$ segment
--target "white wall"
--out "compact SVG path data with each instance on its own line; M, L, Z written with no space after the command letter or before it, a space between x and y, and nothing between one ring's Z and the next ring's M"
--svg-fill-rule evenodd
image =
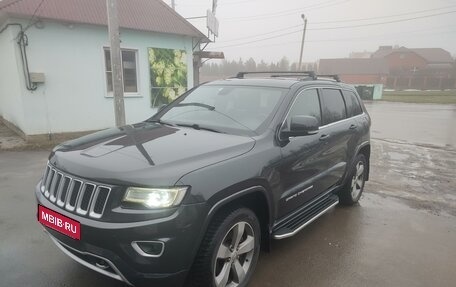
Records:
M20 78L20 84L24 118L23 122L13 120L27 135L95 130L114 126L113 99L107 95L103 48L109 46L107 27L79 24L68 24L52 22L44 22L44 27L40 29L32 26L27 32L29 41L28 54L30 72L39 72L45 74L46 80L35 92L26 91L21 68L17 74ZM125 98L125 102L127 123L134 123L145 119L154 114L156 109L150 108L150 88L148 56L147 47L153 47L183 49L187 50L188 64L188 87L193 86L192 40L188 37L170 35L129 30L121 30L121 47L134 49L138 50L139 89L138 94ZM5 89L0 85L0 95L10 88ZM17 93L17 89L9 93Z
M23 71L18 69L18 63L20 63L20 56L16 57L16 52L20 52L16 48L17 46L15 38L20 27L11 26L0 35L0 116L20 127L25 125L25 120L22 105L22 96L21 83L18 75Z

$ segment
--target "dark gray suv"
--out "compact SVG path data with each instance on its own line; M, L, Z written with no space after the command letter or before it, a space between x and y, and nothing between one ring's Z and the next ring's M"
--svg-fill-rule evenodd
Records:
M359 200L369 173L370 141L370 118L354 88L339 82L337 77L320 77L311 72L287 73L274 72L260 78L252 78L249 73L241 73L235 78L203 84L185 93L144 122L106 130L63 143L52 150L45 173L35 190L38 206L38 219L58 247L70 257L89 268L131 285L164 286L246 286L254 271L261 248L269 250L270 240L290 237L337 204L354 204Z

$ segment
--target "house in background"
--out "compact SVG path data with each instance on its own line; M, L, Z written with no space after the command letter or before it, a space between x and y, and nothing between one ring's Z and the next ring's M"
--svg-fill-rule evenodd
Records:
M106 0L20 0L2 0L0 7L0 119L31 141L63 133L80 132L103 129L114 125L114 115L107 20ZM158 105L170 101L180 93L193 86L193 49L199 49L199 44L210 40L161 0L119 0L119 13L126 115L127 123L139 122L154 114Z
M397 89L408 89L437 90L450 89L455 88L455 61L451 56L449 52L440 48L417 48L411 49L404 47L380 46L378 50L372 54L372 59L382 59L387 60L389 72L386 83L386 88Z
M321 59L318 63L318 74L338 74L344 82L355 84L382 84L389 89L401 90L405 89L436 90L452 89L456 88L456 64L450 53L443 49L439 48L421 48L411 49L404 47L380 46L376 52L372 53L366 52L350 54L350 58L328 59Z
M387 62L383 59L375 59L367 57L368 52L363 52L363 54L351 54L349 58L327 59L322 59L318 61L318 74L323 75L338 75L342 82L354 85L363 100L376 100L382 98L383 87L386 82L388 71Z
M361 58L339 58L337 59L321 59L318 63L318 74L322 74L326 75L335 74L339 75L340 79L344 82L352 84L385 84L388 73L388 69L387 62L383 59Z

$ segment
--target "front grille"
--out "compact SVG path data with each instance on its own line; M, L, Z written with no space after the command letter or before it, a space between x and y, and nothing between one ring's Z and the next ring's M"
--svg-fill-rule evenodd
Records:
M101 185L72 176L60 171L48 164L42 181L41 191L46 198L52 203L71 212L84 216L87 216L95 218L101 218L105 209L111 188L107 186Z

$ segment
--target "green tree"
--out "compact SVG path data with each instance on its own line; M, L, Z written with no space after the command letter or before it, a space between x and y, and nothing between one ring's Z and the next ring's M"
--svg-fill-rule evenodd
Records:
M249 71L256 71L257 67L255 60L252 58L250 58L246 61L245 66L246 70Z
M282 58L278 64L278 69L282 71L288 71L290 67L290 64L288 59L285 56L283 57Z

